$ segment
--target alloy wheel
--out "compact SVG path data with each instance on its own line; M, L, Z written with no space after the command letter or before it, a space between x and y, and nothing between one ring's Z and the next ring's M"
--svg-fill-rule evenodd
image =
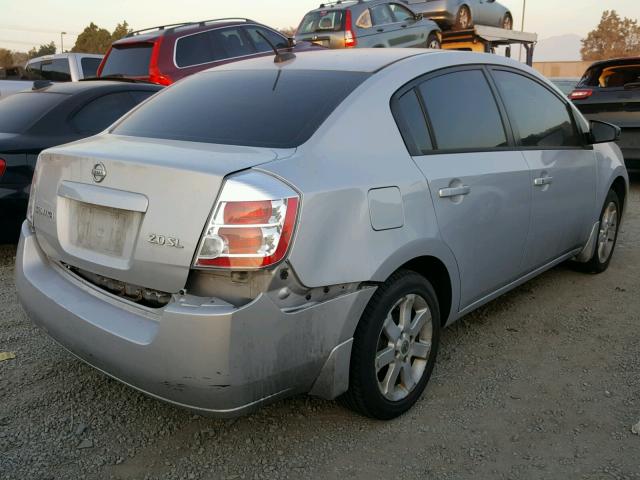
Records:
M616 203L612 201L607 206L603 213L599 233L597 250L598 258L601 263L606 263L612 253L615 243L618 227L618 209Z
M431 311L425 299L416 294L409 294L400 299L391 309L388 313L379 335L375 361L375 371L380 391L387 400L398 401L407 397L420 381L425 371L432 344L433 328Z

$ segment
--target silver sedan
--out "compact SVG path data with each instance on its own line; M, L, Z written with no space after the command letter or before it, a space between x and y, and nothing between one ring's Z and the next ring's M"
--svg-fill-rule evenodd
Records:
M452 28L458 30L468 29L476 25L492 26L509 30L513 29L513 16L507 8L494 0L409 0L409 4L413 10L435 21L444 29Z
M405 412L420 398L434 368L442 328L495 298L560 263L571 260L585 272L604 272L611 261L628 193L628 176L615 140L620 130L609 124L587 121L559 90L531 68L495 55L420 49L354 49L299 53L297 57L263 58L234 63L196 74L157 94L98 136L42 152L39 158L18 251L16 273L19 299L32 320L68 350L99 370L152 396L206 414L233 417L292 394L305 393L339 401L364 415L387 420Z

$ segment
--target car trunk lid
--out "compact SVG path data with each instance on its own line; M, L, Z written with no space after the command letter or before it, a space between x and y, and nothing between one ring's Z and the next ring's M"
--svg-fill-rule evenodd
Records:
M184 287L196 248L225 176L276 159L279 153L272 149L217 145L169 140L143 139L107 134L46 151L38 162L33 221L39 244L51 260L128 284L175 294Z

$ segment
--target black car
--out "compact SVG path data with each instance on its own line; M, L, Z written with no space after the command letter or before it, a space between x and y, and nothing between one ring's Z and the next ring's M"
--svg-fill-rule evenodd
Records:
M629 170L640 171L640 57L617 59L598 62L590 66L570 96L576 106L589 120L599 120L611 123L621 127L622 132L618 142L624 156L626 165Z
M31 180L38 155L44 149L81 139L99 133L135 106L161 89L159 85L113 81L86 81L69 83L47 84L36 90L19 93L0 101L0 242L13 242L18 238L20 226L26 214Z

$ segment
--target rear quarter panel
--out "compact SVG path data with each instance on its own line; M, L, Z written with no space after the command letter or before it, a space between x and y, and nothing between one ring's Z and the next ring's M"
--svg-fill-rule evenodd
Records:
M427 182L408 153L391 112L389 101L394 92L409 80L424 73L428 67L416 63L408 68L383 70L360 86L328 119L308 142L300 147L294 156L259 167L290 181L302 194L302 208L298 227L289 259L292 266L302 283L310 287L369 281L383 282L404 263L421 256L434 256L444 263L452 280L453 300L452 311L457 312L459 292L458 269L452 253L440 237ZM372 227L368 199L368 190L396 186L402 193L403 227L376 232Z

